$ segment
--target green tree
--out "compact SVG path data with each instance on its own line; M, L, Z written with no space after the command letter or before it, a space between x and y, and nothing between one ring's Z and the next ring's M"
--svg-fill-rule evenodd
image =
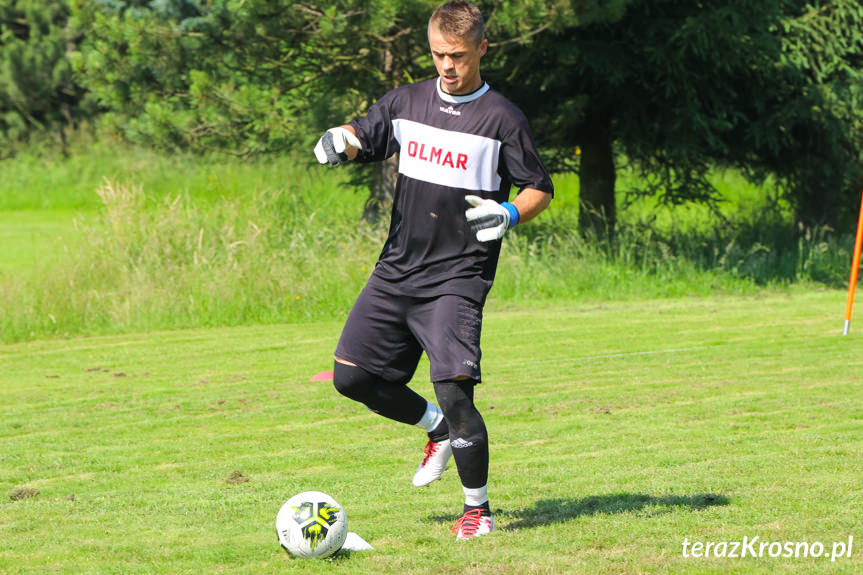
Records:
M287 2L215 2L207 4L184 0L166 0L159 2L87 2L80 4L76 19L85 38L80 50L71 56L80 79L105 112L104 121L133 140L164 148L219 149L238 154L251 154L268 149L281 150L289 147L297 128L299 103L303 97L303 59L300 53L297 73L287 79L280 78L285 62L303 51L302 38L294 32L303 25L301 9ZM245 14L250 13L266 25L259 29ZM271 38L270 30L283 28L283 36Z
M622 160L644 173L644 193L657 194L668 202L716 202L717 194L706 176L712 168L733 167L756 179L775 174L805 224L834 223L854 208L849 198L861 185L861 70L863 7L857 1L749 0L528 0L516 3L495 0L478 3L487 17L491 49L483 67L486 77L526 112L554 170L577 170L581 176L582 224L614 231L616 217L615 180ZM75 21L85 42L72 58L81 81L106 111L106 121L130 137L162 146L225 151L242 155L309 147L324 128L359 115L389 88L434 75L427 48L426 22L437 1L377 0L227 0L81 1L75 4ZM394 174L392 163L355 170L358 178L372 189L365 216L373 220L387 201Z
M846 220L856 216L857 199L863 183L863 56L863 4L856 1L836 0L808 3L798 2L795 10L783 19L778 30L782 36L783 63L801 71L805 79L804 101L814 102L808 111L813 123L829 126L827 131L808 130L797 136L802 140L803 154L813 153L808 162L795 162L779 155L773 159L776 172L789 175L786 180L800 220L809 223L827 222L837 224L837 215L844 215Z
M358 114L387 90L410 81L429 68L424 48L425 24L434 3L397 0L330 0L299 3L288 0L215 0L205 3L188 0L163 0L159 2L82 3L78 20L86 40L73 59L81 80L106 111L106 122L132 139L162 147L221 151L242 155L292 150L302 146L309 148L325 128ZM392 163L360 170L357 177L372 187L365 218L375 220L390 197L395 174Z
M752 2L745 0L633 0L605 5L574 0L569 3L547 2L542 16L526 26L541 33L521 35L522 41L501 45L495 57L495 81L519 103L533 121L539 142L555 151L552 162L556 169L574 169L580 172L583 225L615 230L615 171L621 158L633 164L647 178L644 193L658 194L668 202L716 201L716 192L706 176L713 167L735 167L756 180L772 173L781 181L801 220L807 224L832 223L855 207L850 195L861 186L861 59L863 55L863 7L855 0L810 3L787 0Z
M63 0L5 0L0 3L0 149L0 156L9 155L17 143L28 140L34 133L49 132L64 142L65 131L93 111L83 104L84 90L76 84L66 54L75 48L77 38L69 29L69 4Z

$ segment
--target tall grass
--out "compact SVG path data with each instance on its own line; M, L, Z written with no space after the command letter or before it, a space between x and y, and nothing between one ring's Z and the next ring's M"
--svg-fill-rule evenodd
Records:
M533 305L542 300L563 301L568 300L591 301L726 294L750 294L763 289L784 289L794 286L838 288L847 284L854 237L849 233L838 235L828 228L796 231L791 223L742 218L723 227L680 229L662 229L651 223L625 220L618 226L615 242L611 245L594 237L585 237L577 231L573 216L532 223L508 237L505 243L493 293L499 300L509 303L520 300Z
M329 311L348 308L373 261L370 255L381 238L335 221L323 211L310 211L301 197L282 190L262 190L250 197L226 199L203 208L180 195L166 198L158 205L149 207L140 187L107 180L98 190L105 207L99 219L84 219L79 226L85 238L80 252L52 271L4 283L3 288L3 305L3 336L7 341L40 335L105 332L297 320L320 317Z
M359 222L364 194L347 186L349 170L314 170L287 157L250 162L161 156L145 151L96 147L64 160L45 163L37 157L23 158L9 169L19 181L40 189L33 195L8 182L0 185L0 210L67 209L74 217L77 239L72 244L55 246L59 257L33 258L46 263L12 273L0 271L0 340L7 342L33 338L202 326L304 321L344 316L373 267L385 236L385 223L372 227ZM491 305L530 305L567 300L595 301L724 293L751 293L763 287L814 281L837 287L845 281L853 239L850 232L840 235L828 230L796 230L786 209L764 189L752 187L733 175L717 174L717 182L727 187L723 220L699 207L668 208L647 200L622 204L616 241L612 244L583 236L576 230L578 183L573 176L557 178L557 194L551 208L537 220L511 231L505 240Z
M297 321L346 312L372 267L382 241L382 229L359 226L356 218L364 197L353 192L337 174L320 181L304 169L281 161L257 163L251 166L208 164L165 195L154 193L133 182L105 179L92 192L99 202L99 209L78 211L74 222L79 236L76 249L57 264L0 275L0 326L4 342L53 335L117 332L210 325ZM239 182L242 173L256 173L250 182Z
M795 223L790 209L776 194L770 182L757 187L735 173L717 172L712 179L724 198L717 212L699 205L666 206L651 198L630 199L626 189L636 185L630 173L621 178L618 203L621 207L613 244L593 236L586 237L577 230L578 179L574 176L556 177L557 194L551 208L539 219L510 233L505 242L494 294L505 300L519 299L594 300L693 295L702 296L718 292L736 294L750 293L768 287L816 284L828 287L846 286L854 240L853 229L839 233L827 227L806 230Z

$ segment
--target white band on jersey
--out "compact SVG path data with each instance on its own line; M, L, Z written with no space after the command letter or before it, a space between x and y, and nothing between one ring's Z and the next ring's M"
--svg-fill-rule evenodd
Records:
M500 141L481 136L441 129L407 119L393 119L394 136L400 145L399 162L399 172L410 178L439 185L473 191L496 191L500 189L501 178L498 172Z

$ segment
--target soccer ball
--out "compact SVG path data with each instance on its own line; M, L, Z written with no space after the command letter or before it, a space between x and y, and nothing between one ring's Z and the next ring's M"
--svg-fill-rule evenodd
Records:
M291 554L300 558L323 558L328 557L341 549L348 535L347 517L343 508L337 501L328 495L317 491L306 491L291 497L279 510L276 520L276 531L281 545Z

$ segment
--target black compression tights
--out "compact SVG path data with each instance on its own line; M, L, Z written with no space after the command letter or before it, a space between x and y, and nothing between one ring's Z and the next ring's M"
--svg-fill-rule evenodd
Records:
M458 472L463 486L469 488L479 488L485 486L488 480L489 454L487 430L482 417L475 405L473 399L475 382L471 380L458 380L454 381L435 382L434 387L437 399L449 426L449 435Z
M434 387L438 403L449 426L449 437L452 443L453 454L462 484L469 488L478 488L487 485L489 463L488 436L484 422L473 401L475 381L471 380L435 382ZM404 383L387 382L359 367L335 362L333 383L338 392L365 405L374 412L396 421L412 425L420 421L426 411L427 401Z
M387 382L375 375L357 366L348 365L335 361L333 384L338 392L347 397L364 404L372 411L395 421L412 425L418 423L423 416L427 406L428 401L404 384Z

